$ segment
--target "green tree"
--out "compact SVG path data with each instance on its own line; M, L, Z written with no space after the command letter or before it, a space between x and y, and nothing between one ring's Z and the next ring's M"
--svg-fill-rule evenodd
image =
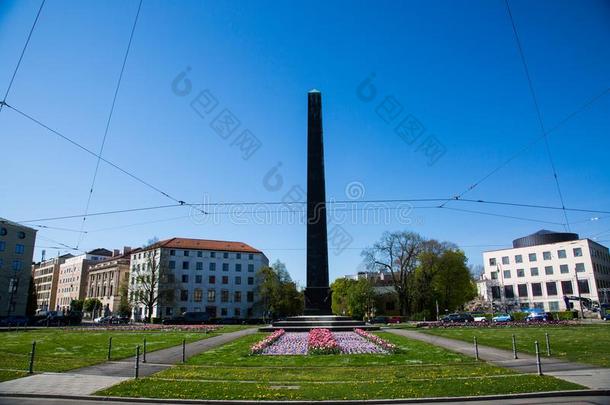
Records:
M30 277L28 292L28 297L26 309L26 316L31 317L35 315L37 308L37 295L36 286L33 277Z
M264 267L259 270L256 275L256 295L257 299L255 306L263 315L264 319L276 317L281 317L295 315L302 313L304 300L302 292L298 291L296 285L292 280L284 264L277 260L271 267Z
M121 283L119 287L119 292L120 298L119 305L117 311L119 316L127 317L131 315L132 311L132 307L129 302L128 292L129 288L128 282L124 280Z
M84 301L80 299L76 300L72 300L70 303L70 311L72 311L81 312L83 309Z
M350 315L349 306L349 291L352 284L356 281L351 279L343 278L337 278L330 286L332 293L332 312L336 315Z
M375 307L376 297L373 286L367 279L354 280L345 278L340 278L331 283L332 295L332 309L334 314L341 315L345 315L360 319L371 316Z
M454 250L447 250L440 256L438 264L438 269L434 278L433 287L438 298L439 306L453 311L462 308L464 304L473 299L476 295L476 287L471 277L471 274L467 265L467 259L463 251L458 249Z
M84 301L83 306L83 310L86 312L91 313L93 317L97 311L101 311L102 309L103 304L102 303L99 299L95 298L88 298Z

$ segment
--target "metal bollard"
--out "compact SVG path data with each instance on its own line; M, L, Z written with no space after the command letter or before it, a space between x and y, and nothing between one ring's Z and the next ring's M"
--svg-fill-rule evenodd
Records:
M140 350L140 345L137 345L136 349L135 366L135 379L138 379L139 375L139 368Z
M108 347L107 360L110 361L111 359L112 341L112 337L109 337Z
M512 334L512 343L513 355L514 359L518 359L516 343L516 339L514 334Z
M143 357L142 362L144 363L148 362L146 361L147 347L146 339L144 336L143 345Z
M551 356L551 352L550 341L549 334L547 333L545 333L546 346L547 352L547 356L549 357Z
M183 339L182 344L182 363L185 363L186 361L186 343L185 339Z
M34 340L32 343L32 349L30 354L30 358L29 365L28 374L33 374L34 365L35 351L36 347L36 343Z
M474 342L475 360L479 361L478 345L476 335L474 338Z
M539 375L542 375L542 371L540 357L539 345L538 341L535 341L536 362L538 376Z

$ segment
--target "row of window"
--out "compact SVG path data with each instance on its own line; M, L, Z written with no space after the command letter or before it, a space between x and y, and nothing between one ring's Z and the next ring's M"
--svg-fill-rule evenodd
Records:
M7 228L3 227L0 227L0 236L6 236L8 235L8 231ZM18 238L21 239L25 239L26 237L26 233L22 231L18 231L17 234Z
M575 263L575 271L580 273L586 271L585 264L583 263ZM566 264L561 264L559 267L560 274L569 274L569 266ZM554 275L554 266L544 266L544 275ZM529 273L530 271L530 276L535 277L540 275L539 268L537 267L531 267ZM502 270L502 275L504 279L512 278L512 272L510 269ZM517 277L525 277L525 269L516 269L516 273ZM492 271L490 274L492 280L498 279L499 271Z
M180 289L179 300L182 302L188 302L190 297L192 297L192 301L197 302L203 302L203 289L195 288L194 290L190 291L186 289ZM220 303L230 303L230 292L224 289L220 291ZM215 303L217 294L215 289L207 289L207 303ZM234 291L232 303L242 303L242 291ZM132 291L130 294L130 301L132 301L136 298L143 299L144 291ZM246 291L246 302L250 303L254 302L254 291Z
M183 261L181 266L182 270L190 270L190 261ZM216 271L216 262L209 262L209 271ZM242 271L242 263L236 263L234 269L237 273ZM176 269L176 262L171 260L170 260L168 265L169 269ZM196 262L195 270L203 270L203 262ZM222 263L222 271L229 271L229 263ZM254 272L254 264L248 264L248 272Z
M15 251L14 249L15 254L23 254L25 251L25 245L21 244L16 244L15 247ZM0 252L5 251L6 249L6 242L4 241L0 241Z
M557 296L558 294L557 282L552 281L550 282L542 283L520 284L517 285L517 290L516 292L513 285L506 285L502 288L499 286L495 286L491 287L492 299L501 299L502 297L501 293L504 293L503 297L507 299L513 299L517 297L522 298L527 298L529 295L528 290L531 290L531 296L536 297L543 296L543 285L546 289L546 296ZM590 294L590 289L588 279L579 279L576 293L585 294ZM574 294L573 284L571 280L560 281L561 287L562 295L570 295Z
M20 260L16 259L12 261L12 265L11 267L13 271L19 271L23 269L23 262ZM0 270L3 269L4 265L3 259L1 257L0 259Z
M226 317L231 315L237 318L242 316L241 308L237 307L233 308L230 314L229 308L221 307L219 316ZM212 317L218 316L217 309L215 306L206 306L204 311ZM173 316L174 311L174 307L165 307L165 316ZM253 308L247 308L247 316L252 318L253 314ZM179 307L179 313L183 313L188 311L187 307ZM202 307L196 307L192 308L193 312L201 312ZM142 316L142 308L138 308L137 312Z
M186 250L182 250L182 256L189 257L191 252L192 251ZM227 260L230 256L229 252L218 252L222 253L222 257ZM234 255L235 259L241 259L243 254L237 251ZM198 257L203 257L203 251L197 250L195 255ZM215 250L210 252L209 258L213 258L217 257ZM172 249L170 252L170 256L177 256L177 251ZM253 260L255 255L251 253L248 256L248 260Z
M557 258L562 259L567 258L567 253L565 249L558 249L557 252ZM573 248L573 257L582 257L583 255L582 248L578 247L579 248ZM551 260L553 259L551 251L543 251L543 260ZM537 262L537 253L529 253L528 258L529 262ZM511 264L510 257L508 256L501 257L501 261L503 265L507 265ZM518 264L519 263L523 263L523 256L520 254L514 256L514 262ZM489 266L497 266L497 258L489 258Z

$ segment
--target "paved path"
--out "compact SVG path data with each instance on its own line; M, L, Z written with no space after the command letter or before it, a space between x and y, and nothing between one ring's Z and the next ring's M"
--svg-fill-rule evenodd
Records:
M561 359L541 355L541 361L543 374L553 376L568 381L582 385L591 389L610 389L610 368L600 368L586 364L571 362ZM496 365L514 370L521 373L537 373L535 356L524 353L518 353L518 359L514 360L512 351L478 345L479 358ZM399 329L385 329L385 331L417 340L429 343L469 356L475 357L473 343L442 337L421 332Z
M0 394L32 394L55 395L90 395L97 391L117 384L134 377L135 356L117 361L112 361L69 371L64 373L43 373L4 382L0 383ZM139 376L147 376L167 368L182 361L182 345L177 346L152 352L147 354L147 363L140 362ZM257 328L252 328L218 335L192 343L186 344L186 357L189 358L203 352L227 343L239 338L256 332Z

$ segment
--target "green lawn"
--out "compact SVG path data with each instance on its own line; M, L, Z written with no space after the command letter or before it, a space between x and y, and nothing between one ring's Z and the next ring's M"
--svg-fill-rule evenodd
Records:
M157 350L173 346L180 345L183 339L190 342L243 328L239 326L224 326L214 333L171 331L144 331L98 330L51 328L4 332L0 332L1 343L0 348L0 370L22 370L27 371L28 367L32 341L36 341L35 372L50 371L59 372L94 364L106 361L107 357L109 336L113 338L112 345L112 359L115 360L135 355L135 349L138 344L142 345L145 336L147 343L147 351L151 352Z
M27 372L23 371L9 370L0 370L0 382L14 379L26 376Z
M249 356L249 347L266 334L251 335L191 358L186 365L179 365L144 379L128 381L97 393L101 395L161 398L283 400L364 399L475 395L505 393L578 389L583 387L545 376L518 375L506 369L475 361L471 358L425 343L386 333L379 333L386 339L398 345L401 351L393 355L260 356Z
M505 349L512 350L511 335L514 334L517 340L518 351L535 354L534 341L539 340L541 352L546 355L545 332L549 334L553 357L563 358L573 361L591 364L604 367L610 367L610 325L606 324L598 325L557 326L523 327L471 328L454 327L445 329L439 328L423 329L419 331L430 334L472 342L475 335L479 344Z

